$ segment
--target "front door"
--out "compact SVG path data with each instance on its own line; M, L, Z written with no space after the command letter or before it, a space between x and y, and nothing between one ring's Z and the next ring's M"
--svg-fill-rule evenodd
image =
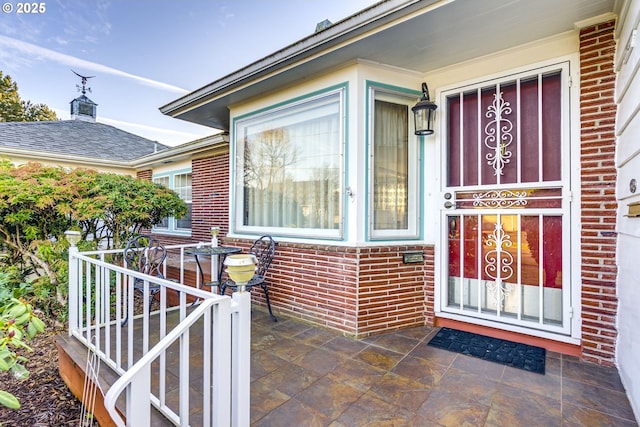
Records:
M441 276L440 303L441 311L469 321L507 329L517 327L566 335L570 334L570 206L569 176L570 172L568 109L568 64L561 64L442 92L446 119L442 174L442 241L444 250Z

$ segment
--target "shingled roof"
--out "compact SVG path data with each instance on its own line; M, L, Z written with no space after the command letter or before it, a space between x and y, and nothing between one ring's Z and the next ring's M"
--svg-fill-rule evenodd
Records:
M18 122L0 123L0 152L5 148L18 149L30 151L48 152L54 154L85 157L105 160L122 161L130 161L161 150L167 149L167 146L102 123L78 120L66 120L62 121Z

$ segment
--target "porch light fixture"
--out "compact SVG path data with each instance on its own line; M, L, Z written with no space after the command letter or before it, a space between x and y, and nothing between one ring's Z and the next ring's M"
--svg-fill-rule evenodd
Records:
M415 128L415 135L430 135L434 133L433 129L435 121L435 112L437 108L436 104L430 101L427 83L422 82L422 90L423 94L420 100L412 109L414 114Z
M255 275L256 267L258 261L255 255L251 254L237 254L227 256L224 262L228 276L237 284L239 292L244 292L248 283L253 277Z
M66 230L64 233L66 239L70 244L71 246L75 247L79 242L81 239L81 235L80 231L72 230Z

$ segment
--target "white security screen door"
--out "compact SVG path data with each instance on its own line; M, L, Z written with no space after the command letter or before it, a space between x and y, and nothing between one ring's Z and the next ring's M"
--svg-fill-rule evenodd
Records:
M569 231L570 227L569 157L568 92L568 63L444 92L446 123L443 165L442 238L444 250L440 306L442 311L484 320L498 327L513 325L566 335L570 333Z

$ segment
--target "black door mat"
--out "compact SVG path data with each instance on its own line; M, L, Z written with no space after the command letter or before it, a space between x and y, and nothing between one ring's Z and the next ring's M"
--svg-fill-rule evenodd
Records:
M545 359L546 353L544 348L527 345L467 332L443 328L429 341L428 345L494 362L544 375L545 371Z

